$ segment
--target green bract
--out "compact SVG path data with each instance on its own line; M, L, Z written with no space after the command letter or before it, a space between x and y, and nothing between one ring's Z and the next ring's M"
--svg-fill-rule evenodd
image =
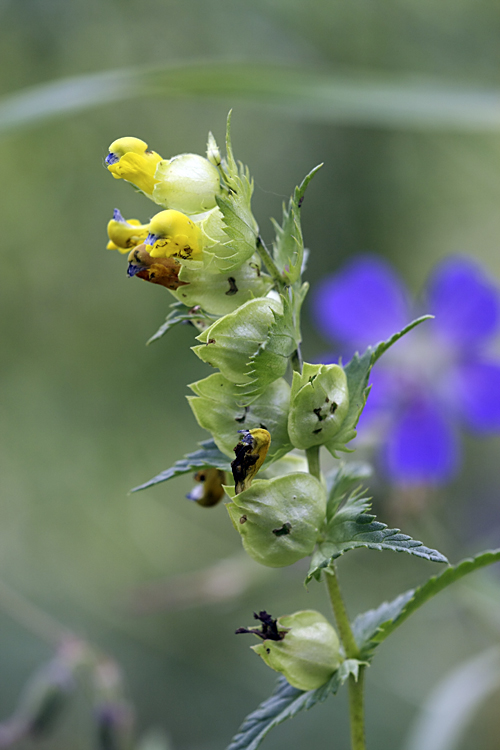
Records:
M337 365L312 365L304 362L302 373L294 372L293 377L288 427L291 441L296 448L306 449L316 445L321 445L330 440L338 433L347 414L349 407L349 396L346 376L343 369Z
M234 448L240 437L239 432L243 429L251 430L258 427L266 428L271 435L271 444L266 461L267 465L292 449L287 432L287 419L290 395L290 387L283 378L278 379L258 398L250 406L242 407L239 401L238 387L218 372L189 386L196 395L187 398L200 426L211 432L217 445L221 451L234 459Z
M272 285L272 281L269 276L261 274L261 263L258 257L230 272L222 273L212 263L208 268L196 270L183 266L179 274L179 280L188 284L180 287L173 293L176 298L188 307L199 305L209 313L219 315L226 315L254 297L262 297L268 293Z
M250 359L266 340L269 330L275 319L274 313L281 312L281 305L277 300L260 298L248 301L233 312L224 316L203 332L197 338L203 345L193 347L193 351L205 362L220 369L221 373L233 383L243 384L251 382L251 378L248 374L248 366ZM269 365L273 372L273 380L277 379L285 374L288 361L270 352Z
M159 180L154 187L152 196L154 201L165 208L178 210L188 214L197 214L216 207L216 197L220 192L220 181L218 169L201 155L187 153L173 157L169 160L163 160L158 163L155 174L155 180Z
M311 554L314 548L326 511L326 493L319 481L310 475L302 473L293 473L269 480L255 480L250 488L235 496L232 502L226 506L235 527L241 535L244 548L253 559L262 564L271 567L281 567L289 565Z
M278 617L277 622L278 630L287 630L282 640L273 640L267 639L252 648L272 669L283 674L292 686L305 691L314 690L327 682L340 665L339 640L336 632L333 627L320 613L313 610L305 610L286 616Z

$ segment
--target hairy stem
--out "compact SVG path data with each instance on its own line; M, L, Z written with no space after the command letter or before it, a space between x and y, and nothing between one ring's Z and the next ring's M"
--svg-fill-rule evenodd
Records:
M350 721L352 750L366 750L364 724L364 673L365 669L362 665L359 669L357 681L351 673L348 687L349 693Z
M359 649L354 637L340 589L335 569L333 566L325 572L326 583L340 636L347 658L359 658ZM365 750L364 709L363 687L364 683L364 668L360 666L357 682L352 674L349 678L349 696L351 739L352 750Z

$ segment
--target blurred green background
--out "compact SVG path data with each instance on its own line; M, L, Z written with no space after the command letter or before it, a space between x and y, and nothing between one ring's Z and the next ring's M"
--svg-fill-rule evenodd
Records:
M36 101L19 127L14 118L1 134L2 212L1 318L2 326L0 578L121 664L140 733L152 726L164 728L176 750L212 750L225 747L246 714L271 692L275 677L232 632L250 622L253 610L266 609L276 615L304 608L329 609L321 586L302 587L304 566L268 572L247 561L253 583L231 599L209 604L188 578L191 608L182 607L175 595L185 584L170 577L203 570L241 551L223 507L205 510L183 499L191 483L185 477L137 495L127 491L167 467L205 437L185 403L186 384L208 374L204 365L189 352L194 332L181 326L147 349L144 343L163 320L171 300L165 289L126 278L124 258L106 250L106 224L115 205L127 216L144 220L154 211L150 202L110 176L102 166L110 142L123 135L137 135L165 157L186 151L203 152L208 129L222 142L227 111L233 106L233 143L237 157L249 165L255 180L254 210L266 239L272 238L269 216L280 217L281 204L304 174L320 161L326 164L310 187L303 212L304 235L312 251L308 273L312 285L358 251L370 250L389 258L415 293L438 258L457 251L477 257L500 281L500 114L488 122L489 92L500 98L500 6L490 0L388 0L382 3L295 0L0 0L0 78L4 96L48 81L138 66L193 66L174 98L159 91L112 101L88 109L38 121ZM500 639L500 607L492 573L493 594L477 594L478 583L455 588L417 615L383 647L367 677L367 723L371 750L404 748L409 726L432 687L459 663ZM407 530L456 560L498 541L499 438L467 442L463 469L455 485L432 499L428 521L413 521ZM339 566L353 615L424 580L438 568L422 561L363 550L349 555ZM53 650L3 609L0 596L0 716L9 716L29 675ZM345 694L271 733L265 748L348 747ZM95 747L88 695L39 747L79 750ZM498 750L498 694L490 699L453 749ZM308 72L313 76L338 76L355 106L325 105L296 92L290 82ZM317 357L326 345L313 330L306 304L304 357ZM365 94L386 81L392 94L372 108ZM463 92L457 123L446 111L446 96ZM426 117L422 121L419 102L401 115L404 92L418 92ZM376 508L382 511L388 488L376 477ZM235 74L231 85L218 92L219 70ZM291 66L283 81L275 66ZM286 103L275 93L289 85Z

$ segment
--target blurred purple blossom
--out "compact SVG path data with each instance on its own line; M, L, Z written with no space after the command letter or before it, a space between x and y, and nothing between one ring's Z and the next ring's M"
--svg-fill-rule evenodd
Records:
M476 434L489 434L500 431L500 361L491 354L491 342L500 329L500 297L497 287L477 263L465 257L450 257L438 264L429 278L424 296L418 305L411 301L401 280L387 262L375 256L363 255L348 263L340 272L323 280L317 288L313 301L313 317L321 333L337 345L337 350L346 362L353 353L390 336L420 314L435 314L435 320L427 321L403 338L382 357L373 370L371 380L373 386L359 425L360 440L374 434L380 444L383 468L393 481L407 485L444 483L453 477L460 465L459 425L463 425Z

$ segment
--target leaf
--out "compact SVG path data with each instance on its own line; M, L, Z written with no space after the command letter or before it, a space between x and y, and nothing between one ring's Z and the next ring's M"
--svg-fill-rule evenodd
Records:
M426 547L419 541L413 539L409 536L401 533L399 529L390 529L384 524L375 520L375 516L368 513L371 507L370 500L362 496L359 491L355 491L348 499L344 506L333 516L327 525L324 538L312 558L310 569L306 579L306 584L314 577L319 580L322 569L329 566L332 561L352 549L363 547L376 550L389 550L397 552L405 552L428 560L432 562L447 563L447 559L437 551Z
M327 683L316 690L305 692L291 686L283 676L279 678L274 693L246 718L238 733L233 739L227 750L256 750L270 730L287 720L292 718L302 710L308 710L318 703L323 703L331 694L335 694L351 673L356 676L360 663L356 660L350 659L343 662Z
M372 468L370 464L363 462L342 462L339 467L334 469L328 473L326 477L327 489L327 522L333 517L348 492L354 489L361 481L370 477L372 473Z
M499 89L458 86L453 82L421 78L417 79L411 74L399 75L358 70L326 71L312 67L225 60L174 62L157 66L125 68L60 79L21 90L3 97L0 103L0 132L7 133L96 107L113 105L119 102L155 97L163 101L191 98L197 102L209 99L222 100L232 103L247 102L254 106L300 120L402 129L496 132L500 129Z
M283 218L281 227L276 221L272 220L276 233L276 240L274 246L274 261L286 280L287 284L292 285L299 279L303 267L304 246L301 227L300 210L306 189L312 178L322 166L321 164L313 169L295 189L294 194L289 202L288 209L283 203Z
M473 558L463 560L455 566L451 566L439 575L431 578L421 586L403 593L391 602L386 602L376 609L367 611L356 618L352 625L354 635L362 653L365 658L370 657L374 648L386 638L414 612L434 596L456 581L476 570L500 561L500 549L480 553Z
M254 254L257 246L258 228L251 209L251 201L253 190L253 180L251 180L248 168L234 159L230 135L231 113L228 115L226 135L226 159L220 167L220 171L227 190L227 195L215 196L224 221L224 232L228 240L211 248L208 252L214 255L216 264L221 271L228 271L240 265Z
M366 402L371 386L368 386L369 375L374 364L392 345L418 325L426 320L430 319L434 316L427 315L414 320L400 331L391 336L387 341L383 341L374 346L369 346L361 357L357 352L344 368L347 378L350 400L348 413L340 431L333 440L325 444L328 450L337 458L336 451L350 451L345 445L357 436L356 427Z
M168 480L174 477L199 470L201 468L217 468L228 471L232 470L228 458L217 447L214 441L211 439L199 443L200 449L192 453L188 454L182 459L178 461L170 468L157 475L147 482L132 489L131 492L139 491L150 487Z
M165 321L151 338L147 341L147 345L163 337L167 332L180 323L189 323L195 325L198 331L203 325L208 326L214 321L214 317L207 314L200 310L193 311L180 302L176 302L171 305L172 310L167 316Z
M227 380L220 372L214 374L189 386L196 396L188 396L188 400L197 420L201 427L211 432L216 443L222 452L234 458L234 446L238 443L240 436L237 432L262 427L268 430L271 435L271 443L264 467L266 467L292 449L287 430L287 424L290 395L290 386L282 377L270 385L261 396L245 407L240 405L241 396L236 385Z

